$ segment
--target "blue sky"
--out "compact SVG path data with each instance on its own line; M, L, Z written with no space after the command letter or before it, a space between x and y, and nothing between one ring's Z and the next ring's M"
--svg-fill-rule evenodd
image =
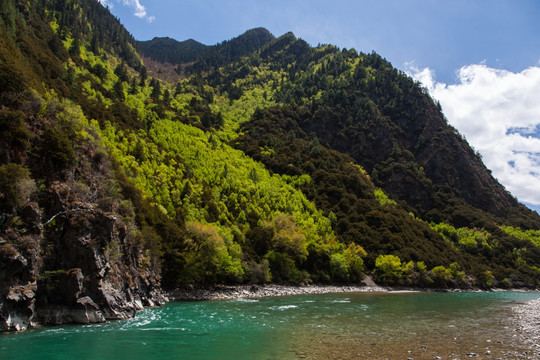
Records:
M181 41L191 38L209 45L233 38L252 28L265 27L276 36L291 31L311 44L327 43L364 52L375 51L401 69L426 85L433 97L439 100L450 123L464 135L472 146L482 154L486 164L503 185L523 202L540 213L540 20L540 0L363 0L352 1L336 0L269 0L265 1L227 0L98 0L110 8L137 40L147 40L157 37L169 36Z

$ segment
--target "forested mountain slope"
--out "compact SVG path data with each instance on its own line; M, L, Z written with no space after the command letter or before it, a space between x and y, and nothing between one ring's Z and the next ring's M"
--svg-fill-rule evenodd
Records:
M234 39L212 46L161 38L138 44L109 12L94 0L41 0L31 3L13 0L0 2L0 209L0 330L22 329L33 323L100 322L107 318L126 318L143 306L164 301L159 289L193 285L253 283L357 283L369 272L380 284L431 287L537 287L540 283L540 217L520 204L496 181L464 139L448 123L426 90L375 53L365 54L328 45L314 47L290 33L276 38L265 29L253 29ZM172 84L149 76L137 49L152 59L177 65L184 80Z
M167 62L173 64L179 64L192 62L204 52L209 47L192 39L180 42L167 37L157 38L147 41L136 41L137 48L142 55L147 55L154 60L162 62Z

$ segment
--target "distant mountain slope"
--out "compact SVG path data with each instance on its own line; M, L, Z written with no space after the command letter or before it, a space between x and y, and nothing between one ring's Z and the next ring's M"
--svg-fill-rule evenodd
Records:
M163 38L155 38L149 41L138 41L137 46L139 50L143 55L147 56L156 61L168 62L176 65L196 62L188 67L190 72L201 71L205 71L211 68L225 65L229 62L235 61L252 52L257 50L265 44L274 39L274 36L267 30L263 28L256 28L247 31L243 34L233 39L220 43L216 45L208 46L191 39L180 42L167 37Z
M173 39L167 37L157 38L147 41L137 41L137 48L141 54L149 57L154 60L162 62L167 62L173 64L180 64L192 62L204 52L208 49L208 46L191 39L185 41L179 42Z

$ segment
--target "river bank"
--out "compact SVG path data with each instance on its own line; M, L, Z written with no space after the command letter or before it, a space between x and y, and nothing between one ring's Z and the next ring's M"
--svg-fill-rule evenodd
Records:
M309 295L339 293L372 292L391 292L395 293L400 292L486 292L486 290L472 288L468 289L397 288L378 286L369 276L364 279L363 284L355 285L279 285L275 284L259 285L233 285L235 286L218 285L211 287L204 287L188 286L169 291L166 295L169 301L195 301L218 300L228 300L244 298L248 299L252 299L268 297L300 295ZM490 291L509 291L518 292L539 291L528 289L510 289L506 290L498 289L494 289Z
M210 288L195 288L187 287L174 290L167 293L167 296L170 301L194 301L217 300L227 300L244 298L249 299L268 297L299 295L308 295L338 293L371 292L381 292L400 291L374 285L352 286L320 285L297 286L275 285L251 285L229 286L218 286Z
M300 285L302 286L269 284L265 285L240 285L230 286L220 285L205 288L190 286L176 289L168 292L166 297L171 301L195 301L218 300L228 300L244 298L249 299L254 299L268 297L288 296L297 295L309 295L339 293L372 292L416 292L433 291L433 289L412 289L384 287L376 284L370 277L366 277L362 284L356 285ZM438 290L446 292L450 290ZM475 291L470 289L469 291Z

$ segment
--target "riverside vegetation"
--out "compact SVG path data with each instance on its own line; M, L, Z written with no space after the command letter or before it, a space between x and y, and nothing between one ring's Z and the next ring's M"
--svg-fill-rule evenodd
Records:
M166 301L160 291L190 285L273 283L296 284L359 284L367 272L381 285L445 288L539 287L540 281L540 216L521 204L497 182L465 139L447 122L439 106L420 85L376 53L361 53L328 45L313 47L289 33L276 38L265 29L252 29L234 39L212 46L163 38L138 43L97 0L40 0L31 2L8 0L0 2L0 320L0 330L21 330L36 323L93 322L132 316L136 309Z

